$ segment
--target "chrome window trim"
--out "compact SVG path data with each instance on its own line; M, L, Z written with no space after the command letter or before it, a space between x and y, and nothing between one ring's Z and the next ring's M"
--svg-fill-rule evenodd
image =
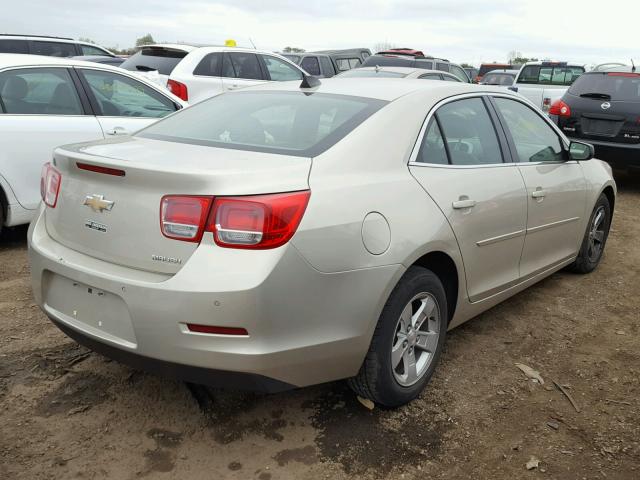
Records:
M462 169L477 168L491 168L524 165L554 165L568 163L578 163L574 161L544 162L503 162L492 164L462 165L452 165L434 164L416 161L420 147L430 121L433 117L438 109L444 105L459 100L469 98L481 98L487 96L505 98L520 102L531 109L547 123L558 135L563 143L563 146L568 149L569 141L565 134L546 116L534 105L524 98L513 94L497 92L475 92L455 95L441 100L431 107L422 125L416 141L411 152L408 163L409 166L440 168Z

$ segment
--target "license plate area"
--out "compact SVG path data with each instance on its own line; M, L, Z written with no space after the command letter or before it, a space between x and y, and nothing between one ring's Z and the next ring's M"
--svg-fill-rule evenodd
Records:
M111 293L48 271L44 275L44 284L43 298L45 310L59 319L80 330L102 339L130 348L137 348L137 343L135 334L128 309L124 301L118 296Z
M622 126L623 122L609 120L584 118L581 121L581 125L583 133L589 135L595 135L611 137L615 137Z

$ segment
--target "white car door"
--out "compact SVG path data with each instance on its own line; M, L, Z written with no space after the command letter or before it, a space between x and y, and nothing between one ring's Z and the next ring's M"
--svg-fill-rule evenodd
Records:
M53 150L59 145L95 140L103 138L101 127L96 118L88 113L88 103L82 101L68 69L64 67L31 67L4 70L0 75L0 174L6 179L19 203L26 209L36 209L40 201L40 175L43 164L51 160Z
M257 54L249 52L225 52L223 57L222 68L222 81L224 90L233 90L264 83L266 79L260 64Z
M519 279L519 263L524 241L526 218L526 193L522 177L515 163L507 162L509 156L502 153L506 146L504 134L495 128L496 119L492 117L483 98L475 97L451 101L439 107L428 123L418 151L413 153L410 171L440 208L454 231L464 262L468 296L471 301L477 301L497 293L517 283Z
M525 242L520 265L521 276L526 279L576 255L583 233L586 196L586 184L581 165L575 161L568 161L561 138L542 114L517 99L496 97L494 103L506 126L509 134L508 138L526 186L528 211Z
M179 71L182 75L178 74L176 80L183 83L187 86L188 95L188 99L191 104L196 103L216 95L224 91L222 74L223 52L214 52L208 54L203 57L190 74L185 74L184 70Z
M104 133L105 137L131 134L167 115L176 111L178 107L171 98L141 82L125 75L106 70L87 68L76 68L85 86L91 103Z

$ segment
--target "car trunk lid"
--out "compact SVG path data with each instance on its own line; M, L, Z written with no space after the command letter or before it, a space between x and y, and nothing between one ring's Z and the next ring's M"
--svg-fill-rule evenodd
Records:
M182 144L135 137L127 137L95 143L74 145L58 149L55 154L55 166L63 175L56 208L47 208L46 221L47 230L54 239L67 247L105 261L142 270L171 274L176 273L196 249L198 244L164 237L160 228L160 206L162 197L168 195L235 196L274 193L308 189L308 178L311 162L309 158Z

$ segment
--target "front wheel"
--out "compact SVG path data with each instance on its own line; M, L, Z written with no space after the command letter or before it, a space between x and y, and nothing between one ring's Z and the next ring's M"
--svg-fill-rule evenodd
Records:
M592 212L587 229L580 250L576 259L568 268L573 272L586 274L594 270L598 265L602 257L609 232L611 220L611 208L608 198L602 193L596 203Z
M443 348L448 321L447 303L444 288L438 277L431 271L421 267L409 267L391 294L381 314L368 352L358 374L349 381L351 388L359 395L387 407L394 407L402 405L418 397L432 376Z

